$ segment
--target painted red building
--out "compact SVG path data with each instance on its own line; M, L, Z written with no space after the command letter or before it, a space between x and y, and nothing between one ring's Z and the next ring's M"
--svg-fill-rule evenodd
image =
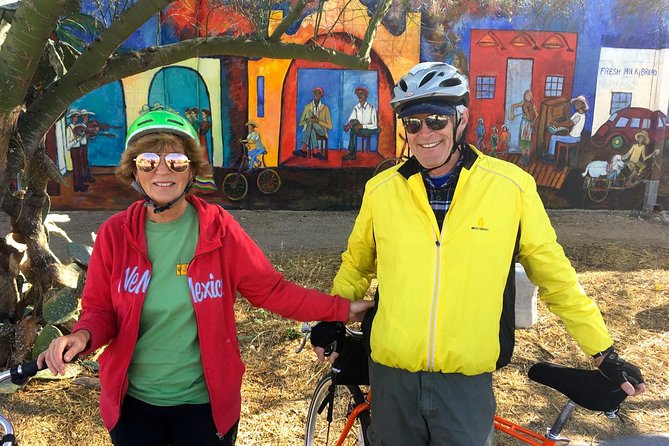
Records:
M580 92L573 92L573 87L577 42L577 34L570 33L530 31L473 29L471 33L470 76L471 99L468 141L476 142L478 138L476 132L478 119L482 118L486 130L484 138L485 145L488 146L494 125L500 133L503 125L507 125L510 136L509 152L519 152L519 141L522 107L513 105L522 104L528 90L531 92L537 115L532 136L532 151L537 150L539 154L543 153L547 138L545 127L555 119L567 119L570 115L569 100Z

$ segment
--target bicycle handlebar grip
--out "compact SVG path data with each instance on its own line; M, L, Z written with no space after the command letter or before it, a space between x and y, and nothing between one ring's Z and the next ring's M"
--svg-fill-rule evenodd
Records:
M17 366L12 368L10 371L11 377L11 382L16 385L20 385L24 384L31 377L33 376L42 369L37 366L37 360L33 360Z

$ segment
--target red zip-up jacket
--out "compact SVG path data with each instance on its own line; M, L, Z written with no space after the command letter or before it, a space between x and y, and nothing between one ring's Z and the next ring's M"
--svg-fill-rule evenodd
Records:
M261 251L230 214L220 207L192 196L187 199L197 210L199 221L199 236L194 255L188 266L188 281L197 324L204 374L210 398L214 421L219 432L225 434L239 418L241 406L241 384L244 368L240 355L233 307L237 290L253 304L294 320L347 320L350 302L345 299L306 289L287 281L271 264ZM148 258L145 231L146 208L143 201L138 201L122 212L113 216L100 227L89 264L86 283L83 292L81 318L72 331L86 329L91 335L89 343L82 355L90 353L104 345L109 344L99 359L101 388L100 409L104 425L110 431L119 419L121 404L128 386L127 372L137 340L141 310L151 276L152 266Z

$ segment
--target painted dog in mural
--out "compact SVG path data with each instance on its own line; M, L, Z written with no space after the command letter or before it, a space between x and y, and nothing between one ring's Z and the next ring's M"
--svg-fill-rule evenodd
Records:
M589 176L592 178L596 178L604 176L614 179L621 171L625 166L625 165L620 154L615 154L612 158L610 162L599 160L592 161L586 166L585 170L582 174L583 177Z

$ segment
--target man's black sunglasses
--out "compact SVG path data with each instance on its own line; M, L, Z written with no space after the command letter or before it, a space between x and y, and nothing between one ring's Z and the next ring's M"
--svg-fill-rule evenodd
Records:
M424 121L428 128L435 131L444 129L447 125L450 117L450 115L434 114L428 116L424 119L413 117L402 118L403 125L407 133L412 134L418 133L422 127Z

